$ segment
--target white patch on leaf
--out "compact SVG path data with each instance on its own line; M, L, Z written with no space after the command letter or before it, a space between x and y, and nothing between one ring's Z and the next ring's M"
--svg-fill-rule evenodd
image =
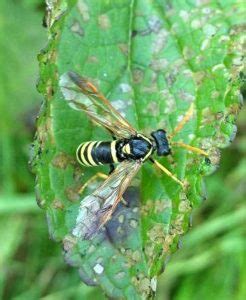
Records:
M126 83L121 83L119 86L122 93L127 93L132 91L132 89L130 85Z
M104 268L101 264L97 263L93 268L94 272L99 275L103 273L104 269Z
M85 22L89 21L90 18L89 11L88 7L85 1L81 0L79 0L77 4L78 8L79 11L82 16L84 22L85 20Z
M153 291L156 292L157 286L157 280L156 276L152 278L150 282L150 286Z
M179 15L185 23L186 22L189 20L189 16L190 16L188 12L185 10L181 10L179 14Z

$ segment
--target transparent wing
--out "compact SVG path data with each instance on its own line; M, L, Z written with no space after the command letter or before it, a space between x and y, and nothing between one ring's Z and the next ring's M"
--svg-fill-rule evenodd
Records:
M110 218L113 212L122 198L122 196L134 176L138 171L141 165L141 161L123 161L115 170L106 180L93 194L89 195L82 200L79 210L79 213L76 220L76 224L72 232L74 236L84 239L90 239Z
M122 138L127 138L132 135L136 135L136 131L120 114L112 105L97 89L94 85L84 78L78 74L74 72L67 72L62 75L59 82L61 90L65 99L73 109L84 111L89 117L97 123L105 127L112 133L116 136Z

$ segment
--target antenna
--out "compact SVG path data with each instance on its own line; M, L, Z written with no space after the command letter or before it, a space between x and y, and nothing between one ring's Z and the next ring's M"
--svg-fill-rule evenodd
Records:
M191 118L194 112L194 103L192 103L189 108L187 112L185 114L182 120L178 123L173 132L169 137L170 140L178 133ZM188 150L196 153L201 155L208 156L208 153L201 149L196 147L191 146L186 144L181 141L177 142L170 142L170 143L172 146L184 148Z
M190 119L192 116L194 112L194 104L192 103L189 108L187 112L185 114L183 118L177 125L173 132L169 137L169 139L172 139L184 126Z

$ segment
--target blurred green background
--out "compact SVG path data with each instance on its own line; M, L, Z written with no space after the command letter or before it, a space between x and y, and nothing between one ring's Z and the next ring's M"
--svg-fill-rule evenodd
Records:
M34 192L35 180L28 167L31 145L35 130L35 119L42 100L35 87L38 77L37 55L47 42L45 29L42 25L45 7L42 0L10 0L0 2L0 44L1 48L0 61L0 74L1 78L0 97L0 234L0 299L104 299L100 290L86 286L80 282L77 270L67 267L63 260L61 246L50 240L44 213L36 204ZM238 134L230 148L223 150L220 169L213 175L206 178L207 192L207 199L199 210L193 213L193 228L181 241L181 249L171 257L164 273L159 280L157 299L246 299L245 221L246 217L245 195L246 161L246 137L242 135L246 129L244 108L238 119Z

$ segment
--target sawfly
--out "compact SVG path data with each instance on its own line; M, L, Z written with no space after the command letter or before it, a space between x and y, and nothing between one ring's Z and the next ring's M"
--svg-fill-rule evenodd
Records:
M183 183L177 178L167 169L152 157L155 153L159 156L166 156L171 154L171 146L179 146L198 153L207 156L206 152L198 148L193 147L182 142L170 142L173 136L180 131L193 114L193 104L189 109L181 121L174 130L173 135L167 136L165 129L159 129L154 131L148 136L138 132L128 122L98 90L91 82L74 72L67 72L60 77L60 87L64 98L68 103L71 108L81 111L87 114L91 120L107 129L114 138L110 141L87 141L82 143L78 146L76 154L78 162L84 166L97 166L107 164L111 165L111 172L103 184L90 195L86 196L81 202L75 226L73 230L73 235L85 239L91 239L105 223L111 218L112 214L123 196L132 179L145 161L149 161L164 172L183 187ZM118 166L114 170L114 163Z

